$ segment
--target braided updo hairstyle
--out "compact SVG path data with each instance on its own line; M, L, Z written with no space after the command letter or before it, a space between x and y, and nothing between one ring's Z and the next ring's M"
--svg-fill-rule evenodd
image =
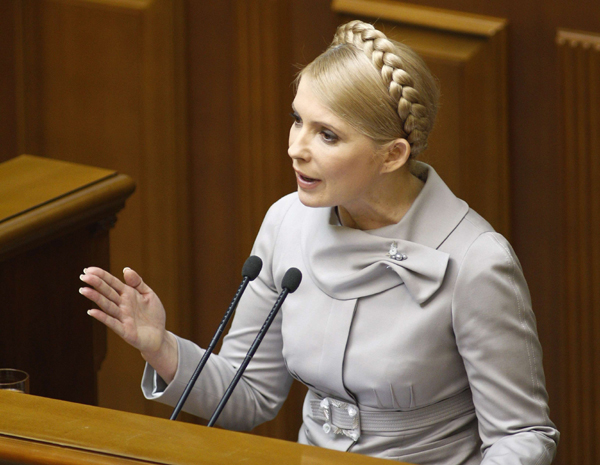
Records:
M411 159L423 152L427 146L427 139L433 127L438 106L439 90L435 79L422 59L408 46L389 39L370 24L355 20L339 27L329 48L301 71L296 82L304 75L311 76L311 88L319 100L335 114L346 121L362 134L370 138L380 147L399 138L405 138L411 145Z

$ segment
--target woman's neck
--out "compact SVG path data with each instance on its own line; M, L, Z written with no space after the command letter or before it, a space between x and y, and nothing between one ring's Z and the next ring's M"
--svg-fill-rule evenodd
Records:
M410 172L408 168L394 176L390 176L382 185L377 196L357 208L348 209L343 206L338 206L338 215L342 225L351 228L365 230L371 230L398 223L406 214L424 186L424 182Z

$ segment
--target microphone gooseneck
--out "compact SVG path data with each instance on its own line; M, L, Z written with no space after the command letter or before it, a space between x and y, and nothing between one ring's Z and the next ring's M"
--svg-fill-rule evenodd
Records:
M286 272L282 280L282 291L278 297L273 307L256 337L247 354L214 412L207 426L211 427L214 425L230 397L234 389L241 378L245 370L265 336L269 328L287 296L296 291L300 284L302 279L302 273L296 268L289 268Z
M176 420L207 361L210 355L213 351L233 313L238 304L241 297L249 282L254 280L259 274L262 267L262 260L256 256L250 256L245 262L242 269L242 282L237 291L219 326L191 378L183 392L169 420Z

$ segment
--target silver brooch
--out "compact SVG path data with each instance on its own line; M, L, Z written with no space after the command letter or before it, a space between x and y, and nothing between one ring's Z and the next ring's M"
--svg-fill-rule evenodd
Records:
M397 243L393 242L390 247L390 249L388 253L387 252L387 256L395 260L402 261L407 259L407 256L404 254L399 252L397 248Z

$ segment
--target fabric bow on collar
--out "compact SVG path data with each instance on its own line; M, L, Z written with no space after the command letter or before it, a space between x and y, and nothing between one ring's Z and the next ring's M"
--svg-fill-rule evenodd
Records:
M373 231L367 232L330 224L330 209L315 209L303 226L301 245L307 271L317 286L332 298L343 300L354 299L378 293L400 285L404 283L413 299L421 305L427 300L441 287L448 265L449 255L445 253L418 243L376 235Z

